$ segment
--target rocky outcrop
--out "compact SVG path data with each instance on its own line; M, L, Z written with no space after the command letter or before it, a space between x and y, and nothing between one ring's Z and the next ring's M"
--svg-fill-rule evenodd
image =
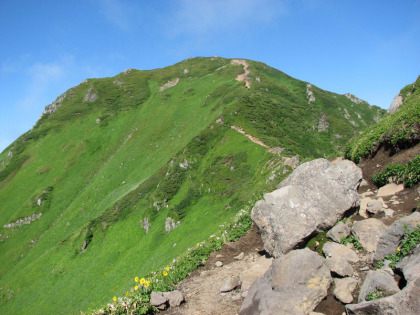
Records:
M252 211L251 216L261 232L265 248L273 257L279 257L302 244L309 238L315 234L330 228L346 214L359 207L359 198L357 190L362 178L361 170L352 162L346 160L333 164L324 159L319 159L301 165L285 180L279 184L278 189L270 193L264 195L264 199L257 202Z
M312 90L311 91L312 85L308 83L306 86L307 88L306 87L306 92L308 100L308 104L310 104L316 100L316 99Z
M173 87L177 85L179 81L179 78L178 78L173 79L175 80L169 81L160 87L159 90L161 92L169 88Z
M320 256L316 253L306 248L301 250L295 250L282 257L275 260L268 271L252 285L243 303L239 314L307 314L313 310L326 295L332 281L329 269L325 266L325 259Z
M169 232L177 227L180 223L180 221L174 221L176 220L170 217L167 217L165 223L165 231L168 232Z
M83 102L94 102L98 97L97 93L93 87L94 86L91 86L85 95L83 99Z
M344 96L348 98L348 99L354 103L358 104L362 103L366 103L367 105L367 102L358 98L355 96L349 93L346 93Z
M393 100L393 101L390 106L390 107L387 112L390 114L391 114L397 111L400 106L403 102L403 98L401 94L402 93L398 93Z
M145 230L146 234L149 232L149 227L150 229L151 224L148 217L143 218L145 219L141 219L139 223L141 228L143 228Z
M66 92L58 96L56 100L52 102L52 104L46 106L41 116L41 117L46 114L51 114L55 112L56 110L61 104L65 98L67 94Z

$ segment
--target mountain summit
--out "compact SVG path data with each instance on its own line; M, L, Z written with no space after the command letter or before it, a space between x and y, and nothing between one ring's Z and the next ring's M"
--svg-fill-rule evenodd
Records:
M190 58L167 68L144 71L129 69L111 78L89 79L65 92L46 108L34 127L20 137L0 154L0 260L0 311L5 314L16 313L46 314L79 312L98 307L115 295L122 294L129 289L132 278L164 267L178 256L208 237L242 209L248 211L262 193L271 190L297 166L301 160L340 155L349 139L380 119L386 112L350 94L340 95L323 90L309 83L297 80L262 63L249 60L214 58Z

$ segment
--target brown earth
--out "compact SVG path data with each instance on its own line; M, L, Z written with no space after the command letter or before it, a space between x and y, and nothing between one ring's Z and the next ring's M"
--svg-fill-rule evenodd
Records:
M244 270L248 268L262 255L267 255L263 248L263 243L257 228L254 224L250 231L236 242L225 244L220 251L212 253L204 266L195 271L180 283L177 288L183 292L186 302L179 307L160 312L166 314L237 314L241 306L244 297L239 289L224 293L220 293L220 288L227 279L232 276L237 276ZM372 183L370 176L375 172L379 172L385 169L386 165L390 163L400 163L405 164L420 154L420 143L411 148L401 151L397 154L392 154L384 148L380 149L373 158L361 161L360 166L367 185L361 187L359 193L371 192L376 193L377 187ZM393 217L387 218L382 214L374 216L384 222L385 225L390 225L393 221L409 214L416 209L419 199L419 184L410 189L405 189L394 196L383 197L384 202L390 205L395 212ZM333 296L333 286L331 286L328 296L320 303L314 311L329 315L342 315L345 311L344 305ZM241 260L234 259L243 251L245 258ZM358 221L363 218L356 214L350 218ZM223 267L214 266L217 261L222 261ZM362 283L365 275L362 271L359 283ZM355 300L357 300L358 289L354 294ZM399 204L392 204L396 199ZM359 268L366 268L362 264Z

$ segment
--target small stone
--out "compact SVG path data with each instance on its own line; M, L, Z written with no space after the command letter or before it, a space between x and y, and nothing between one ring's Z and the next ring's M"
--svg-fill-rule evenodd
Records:
M324 253L326 257L333 257L337 256L349 262L350 263L357 263L359 260L359 258L355 252L351 249L344 245L335 243L333 242L328 242L324 244L323 249L323 253Z
M342 277L347 276L352 276L354 271L352 265L345 260L339 257L334 257L330 258L327 258L325 263L330 270L332 272Z
M159 306L166 303L168 299L167 298L164 293L165 292L152 292L151 295L150 299L150 303L154 306Z
M223 262L219 261L218 260L215 264L216 267L222 267L223 266Z
M227 279L224 283L220 289L220 292L229 292L235 289L239 284L239 278L237 277L232 277L228 279Z
M215 258L221 258L225 257L221 254L219 254L215 256L217 257Z
M342 279L334 279L335 284L334 293L335 297L342 302L347 304L352 302L353 298L352 294L354 291L357 285L357 280L356 280L352 278L344 278Z
M395 211L391 209L385 209L384 213L386 217L393 217Z
M326 236L334 241L339 243L343 237L347 237L350 235L351 231L351 230L346 224L341 221L331 229L326 235Z
M245 255L244 254L242 251L240 254L234 257L233 258L237 260L243 260Z
M184 301L184 298L181 291L177 290L173 290L175 291L167 292L165 294L169 302L169 304L171 307L178 306Z

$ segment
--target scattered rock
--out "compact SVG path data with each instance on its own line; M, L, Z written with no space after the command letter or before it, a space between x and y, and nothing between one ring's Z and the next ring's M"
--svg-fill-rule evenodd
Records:
M218 260L215 264L216 267L222 267L223 266L223 262L219 261Z
M160 87L159 91L161 92L169 88L173 87L177 85L179 81L179 78L175 78L174 80L170 81L167 82L167 83Z
M153 292L151 293L150 302L152 305L157 307L162 310L166 309L168 303L170 307L179 306L184 300L184 298L180 290L174 290L176 291L166 292Z
M93 86L91 86L85 95L83 99L84 102L94 102L97 98L98 97L96 92L94 91Z
M364 220L355 222L352 227L352 231L360 243L366 251L371 252L375 252L379 239L382 235L388 228L379 220L374 218Z
M226 280L220 289L220 292L229 292L233 290L237 287L238 287L240 283L239 281L239 277L230 277L230 278Z
M355 252L351 249L344 245L335 243L336 242L328 242L324 244L323 249L323 253L324 253L326 257L338 257L350 263L357 263L359 260L359 258Z
M377 196L380 197L394 195L399 192L403 190L404 190L404 186L405 185L401 184L398 185L394 183L390 183L378 189Z
M367 208L366 211L371 214L376 214L380 212L381 212L382 209L384 204L382 198L380 198L378 199L369 201L367 204Z
M374 260L378 261L382 259L387 255L396 253L400 242L401 237L405 232L405 224L409 230L416 228L418 224L420 224L420 212L415 212L410 215L402 218L392 223L382 235L379 240L374 256Z
M171 217L167 217L165 223L165 231L168 232L169 232L174 229L178 226L179 226L180 222L181 221L176 221L172 218Z
M295 156L291 158L288 157L283 164L286 166L291 166L294 170L299 164L299 156Z
M341 277L352 276L354 272L352 265L344 259L338 256L336 256L329 258L329 256L326 260L326 265L330 270L332 272L336 274ZM349 303L351 302L346 302Z
M348 278L338 279L334 279L335 287L333 292L335 297L342 302L347 304L352 302L353 298L352 294L355 289L357 286L357 280L349 277Z
M330 272L324 263L326 260L306 247L305 249L295 250L275 260L269 270L253 284L244 300L239 314L309 314L327 294L328 289L332 281Z
M237 260L241 260L244 259L244 255L245 256L243 252L242 251L239 255L232 257Z
M347 238L350 235L351 231L350 227L341 221L331 229L326 235L329 238L338 243L340 243L340 242L343 237Z
M368 294L379 290L383 292L384 296L392 295L400 291L398 286L393 277L386 272L382 270L370 270L367 274L365 281L361 287L358 299L358 303L365 301Z
M278 189L270 193L264 195L264 199L257 202L252 211L251 216L261 232L265 248L273 257L279 257L301 244L313 235L331 227L346 214L350 213L359 206L358 186L362 179L361 169L352 162L345 160L333 165L325 159L318 159L301 165L285 180L279 184Z
M420 278L418 278L414 281L411 281L403 290L396 294L383 298L367 302L363 302L358 304L350 304L346 305L347 314L352 315L379 314L394 314L415 315L420 313Z

